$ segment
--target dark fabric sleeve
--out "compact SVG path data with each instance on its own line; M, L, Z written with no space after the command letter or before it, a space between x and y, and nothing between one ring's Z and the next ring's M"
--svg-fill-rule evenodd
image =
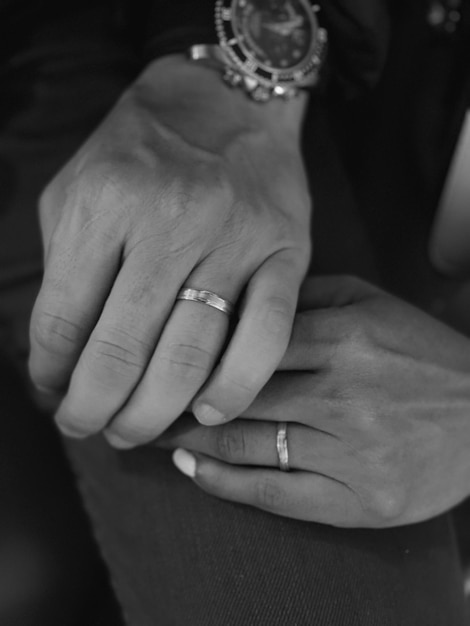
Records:
M321 0L321 18L329 33L328 77L331 83L345 98L352 98L374 85L380 75L386 58L389 34L389 23L388 0ZM129 6L134 13L138 36L141 40L141 51L145 62L169 53L182 52L195 43L217 43L213 26L214 0L145 0L137 3L129 2Z
M165 54L184 51L190 46L197 43L217 43L217 38L214 29L214 0L149 0L148 19L145 28L143 53L148 60Z
M347 99L351 99L371 88L378 80L383 69L387 56L390 32L390 16L387 0L321 0L323 22L329 33L329 51L328 55L329 77L332 85Z
M11 58L21 52L26 52L48 41L52 43L61 40L65 41L71 38L80 39L86 31L92 32L116 30L117 17L120 0L70 0L66 2L58 0L0 0L0 67Z

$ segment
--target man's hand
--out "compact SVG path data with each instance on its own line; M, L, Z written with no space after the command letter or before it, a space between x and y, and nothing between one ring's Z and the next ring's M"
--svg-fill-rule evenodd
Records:
M155 445L185 449L176 453L175 461L200 487L216 496L252 505L289 517L347 527L385 527L419 522L446 511L470 494L470 341L419 310L359 280L339 278L318 278L307 282L303 305L308 308L297 316L291 343L280 368L242 418L224 426L204 427L189 418L176 423ZM290 473L277 470L276 425L286 421Z
M56 417L61 428L70 435L85 436L107 428L108 439L117 446L128 447L154 439L191 404L201 422L214 423L237 416L247 408L275 370L288 344L300 286L309 261L310 201L299 148L299 137L305 97L291 102L252 103L243 93L228 88L214 71L174 56L153 63L123 96L99 128L45 190L40 203L40 218L45 250L45 277L32 315L30 372L37 387L64 395ZM227 346L229 320L225 314L199 303L174 300L182 286L212 291L238 305L240 318Z

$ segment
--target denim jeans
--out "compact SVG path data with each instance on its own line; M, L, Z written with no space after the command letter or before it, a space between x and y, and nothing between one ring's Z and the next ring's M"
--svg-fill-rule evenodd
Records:
M464 624L462 577L451 516L444 515L421 524L386 530L347 530L281 518L251 508L214 499L199 490L173 468L168 453L149 447L118 453L97 436L83 442L66 442L66 448L128 626L249 626L253 625L384 626L459 626ZM73 20L49 28L47 36L38 38L1 68L0 135L0 292L1 348L21 365L28 351L27 326L32 304L41 280L42 255L36 213L37 195L104 116L137 71L132 53L98 14L91 19ZM377 247L367 241L377 228L366 211L359 211L353 183L343 167L349 156L339 154L334 136L342 132L324 103L313 101L305 132L305 153L316 201L315 240L317 246L312 271L347 272L374 279L398 273L395 259L377 259ZM426 231L427 221L418 215L410 236ZM396 213L386 218L390 224L398 219Z

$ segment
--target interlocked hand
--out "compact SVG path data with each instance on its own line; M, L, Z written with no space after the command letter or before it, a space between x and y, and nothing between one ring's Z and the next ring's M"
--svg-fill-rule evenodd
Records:
M421 311L357 279L331 277L308 280L303 295L303 311L297 315L291 343L279 369L242 418L215 428L202 427L189 417L177 423L155 445L171 448L183 448L175 453L175 461L201 488L219 497L248 504L289 517L347 527L384 527L419 522L447 510L468 496L470 489L470 348L469 340ZM280 472L276 439L277 425L286 421L290 472Z
M105 429L109 439L115 446L128 447L146 442L157 436L191 404L199 419L211 424L244 412L273 373L287 347L296 308L299 289L309 262L310 201L299 146L304 100L258 104L224 85L217 73L176 56L156 61L121 98L108 117L47 188L41 200L40 215L45 251L45 277L32 315L30 371L36 385L63 396L56 418L64 432L80 437ZM224 313L199 303L174 300L183 286L209 290L238 305L239 322L226 346L229 320Z

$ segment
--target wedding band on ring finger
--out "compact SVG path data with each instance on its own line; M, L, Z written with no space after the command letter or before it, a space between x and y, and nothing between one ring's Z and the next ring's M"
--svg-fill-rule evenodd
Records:
M207 290L199 290L191 288L183 288L178 293L175 300L182 300L198 302L207 305L220 311L229 316L233 314L235 309L233 304L228 300L221 297L215 293Z
M279 468L281 471L288 472L290 471L289 460L288 444L287 433L287 422L280 422L277 427L276 445L279 463Z

